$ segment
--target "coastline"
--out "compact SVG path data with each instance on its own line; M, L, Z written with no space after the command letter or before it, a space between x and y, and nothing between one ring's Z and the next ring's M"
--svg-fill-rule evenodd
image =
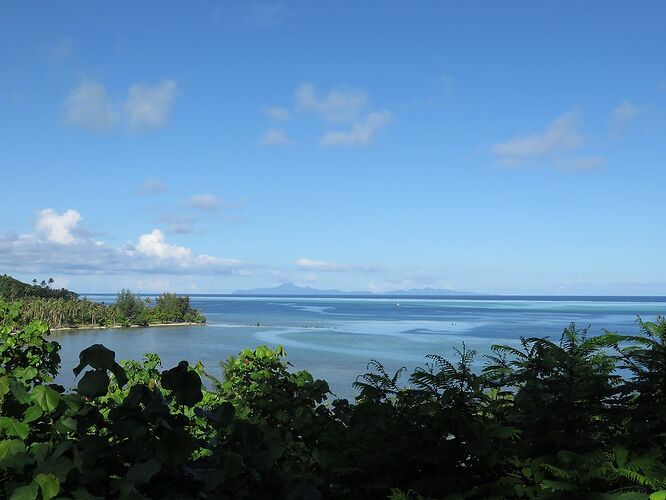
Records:
M50 332L72 331L77 330L98 330L111 329L134 328L164 327L177 326L195 326L199 325L202 326L207 324L204 322L179 322L175 323L154 323L146 325L131 325L127 326L119 325L106 326L94 325L83 325L70 327L50 328Z

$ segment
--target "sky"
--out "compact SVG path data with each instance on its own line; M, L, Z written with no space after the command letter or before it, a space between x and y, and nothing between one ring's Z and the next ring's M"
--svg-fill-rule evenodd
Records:
M125 287L140 292L222 293L289 282L320 289L383 291L427 287L473 292L519 294L666 294L664 185L666 180L666 3L659 1L460 2L348 1L38 2L9 0L0 5L0 271L26 280L55 278L57 285L83 292L112 292Z

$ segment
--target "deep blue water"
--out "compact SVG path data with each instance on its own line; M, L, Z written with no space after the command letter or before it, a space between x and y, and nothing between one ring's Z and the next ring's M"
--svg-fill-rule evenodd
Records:
M74 379L70 369L77 364L79 351L93 343L101 343L114 350L120 359L139 359L144 352L158 352L167 368L184 359L194 363L200 359L211 374L220 375L219 362L243 348L266 344L270 346L283 345L295 369L307 369L316 377L327 379L337 396L352 397L355 393L351 385L358 374L363 373L370 359L377 359L392 371L404 366L411 369L424 363L426 354L435 353L450 357L462 343L478 352L477 367L483 366L482 355L489 353L491 344L500 343L515 345L521 336L547 336L556 339L572 320L579 327L589 327L592 335L606 329L623 333L637 333L636 320L637 314L647 320L666 313L666 298L662 297L502 297L445 298L264 297L192 296L193 307L201 309L208 319L207 326L117 329L56 333L55 338L62 343L63 367L60 382L72 386ZM110 296L89 296L92 300L112 301Z

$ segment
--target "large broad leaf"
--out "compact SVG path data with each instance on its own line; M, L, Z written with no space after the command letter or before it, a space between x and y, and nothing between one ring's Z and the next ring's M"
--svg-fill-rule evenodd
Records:
M107 393L110 380L106 370L102 369L96 369L98 370L88 371L79 382L77 388L79 394L91 398L101 397Z
M34 480L39 486L42 492L42 496L43 500L49 500L55 497L59 493L60 489L60 484L58 480L54 475L50 474L38 474Z
M157 444L157 451L159 456L164 463L174 466L186 461L195 449L194 439L187 433L178 429L164 431Z
M5 432L7 436L14 436L18 437L23 440L25 440L29 433L29 426L25 423L10 417L0 417L0 426Z
M4 466L12 465L12 461L17 457L25 452L25 444L19 440L13 439L11 440L6 440L0 441L0 466L6 467Z
M101 344L95 344L83 350L79 355L80 364L72 370L77 377L83 369L88 365L96 369L111 370L115 363L115 352L105 347Z
M125 371L115 360L115 352L105 347L101 344L95 344L81 351L79 356L80 364L72 370L77 377L86 366L90 366L97 370L105 371L109 370L113 373L119 386L124 386L128 381Z
M1 377L0 378L0 397L6 395L9 391L9 380L7 376L3 376Z
M25 386L17 380L11 379L9 381L9 387L12 394L17 401L22 404L27 404L31 402L30 395Z
M60 402L60 394L48 386L41 385L34 388L31 393L30 399L41 407L45 412L52 412L57 408Z
M23 421L26 423L32 422L38 419L42 416L43 412L42 408L37 405L30 405L25 412Z
M196 372L189 370L189 366L187 361L181 361L176 367L162 372L162 385L165 389L173 391L177 403L183 405L192 406L204 399L201 389L202 384L199 376Z
M30 484L18 487L12 493L10 500L36 500L39 490L39 485L34 481L30 483Z
M129 469L126 476L127 481L135 485L143 484L149 481L162 467L162 463L156 458L152 458L145 462L136 464Z
M119 363L114 363L113 368L112 366L111 371L114 375L116 379L116 382L120 388L121 387L128 383L128 379L125 371Z

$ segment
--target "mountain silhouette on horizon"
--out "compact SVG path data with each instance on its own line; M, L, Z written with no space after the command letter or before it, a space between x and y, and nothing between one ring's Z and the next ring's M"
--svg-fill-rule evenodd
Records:
M429 287L394 290L380 293L367 291L343 291L336 289L319 289L308 287L299 286L291 282L287 282L274 287L260 288L245 290L238 290L231 293L234 295L279 295L283 296L294 295L310 295L314 296L325 295L338 295L343 296L356 295L379 296L385 295L392 296L420 296L465 295L475 295L475 293L445 289L437 289Z

